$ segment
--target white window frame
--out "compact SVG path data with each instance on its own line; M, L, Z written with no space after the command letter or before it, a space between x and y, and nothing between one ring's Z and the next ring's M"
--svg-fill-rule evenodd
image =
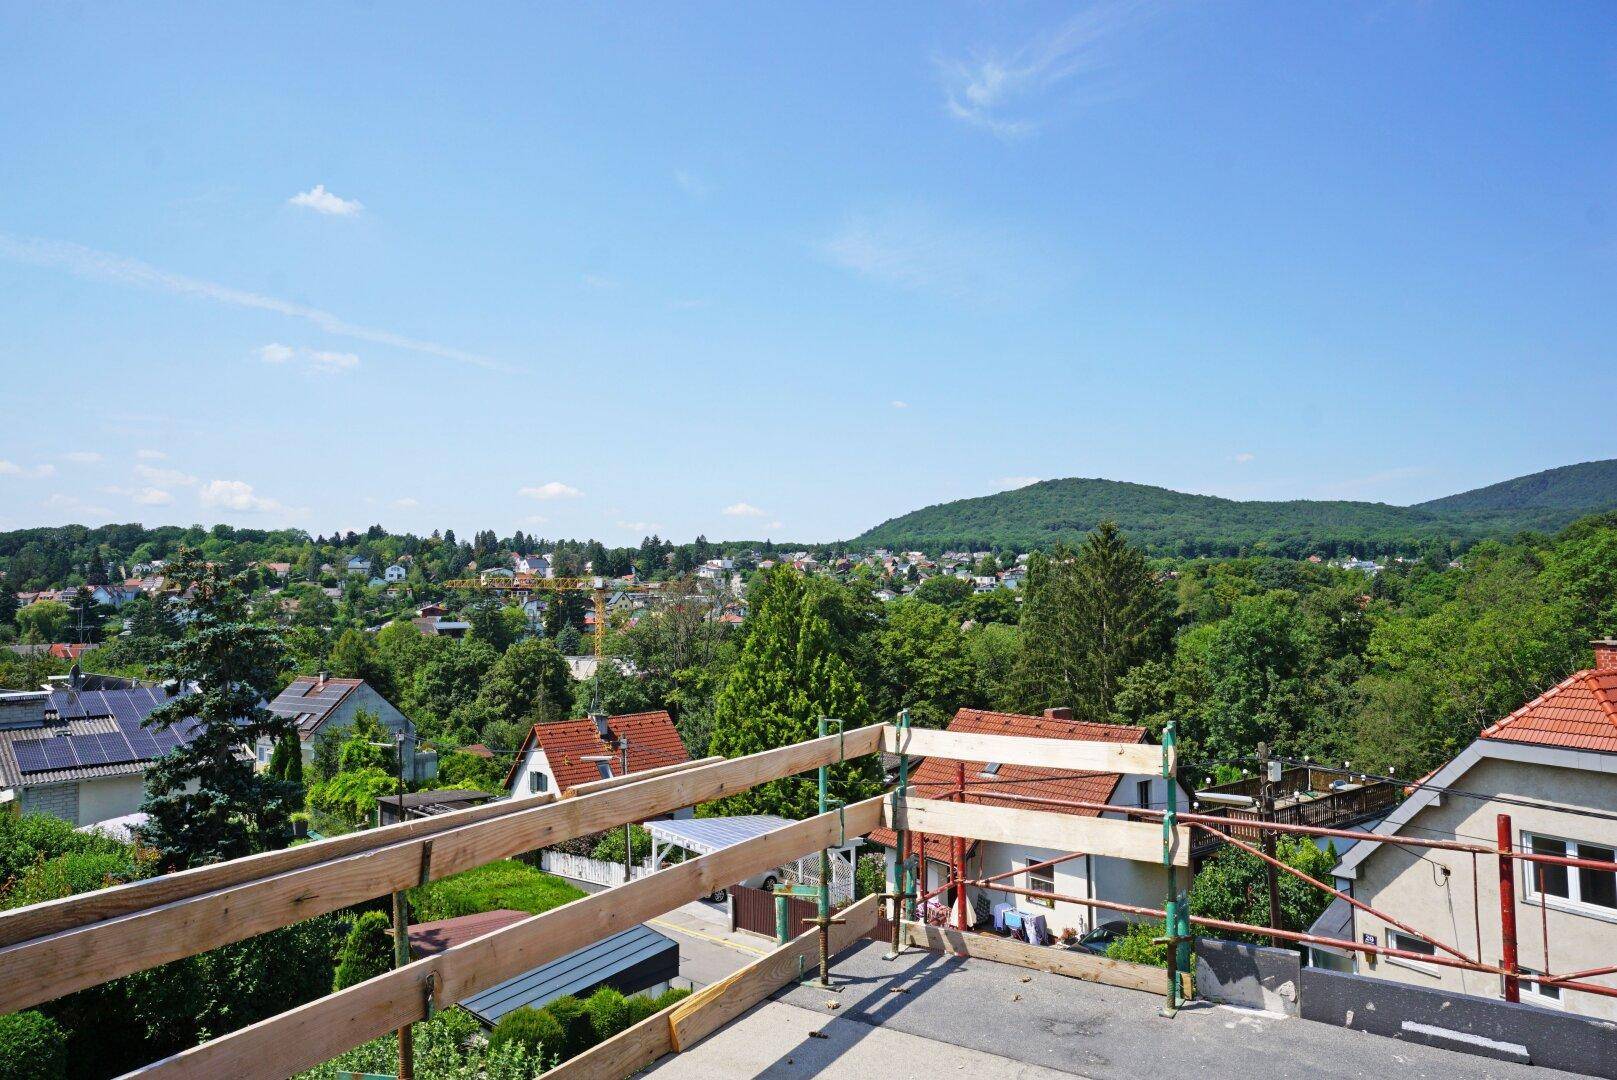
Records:
M1551 996L1542 990L1538 981L1527 976L1543 975L1539 970L1522 966L1518 968L1522 976L1518 980L1519 997L1525 1002L1547 1008L1565 1009L1564 1000L1565 990L1561 987L1550 987L1559 996Z
M544 771L535 769L529 772L529 786L531 794L543 793L549 789L549 777Z
M1552 909L1617 923L1617 907L1611 907L1582 900L1582 868L1573 866L1564 867L1567 875L1568 897L1551 894L1541 895L1538 890L1538 876L1533 861L1522 860L1522 900L1524 904L1535 905L1545 904ZM1522 830L1520 834L1521 851L1532 852L1535 841L1552 841L1563 845L1563 852L1573 858L1589 858L1581 852L1584 846L1597 847L1606 850L1617 850L1617 845L1586 840L1580 841L1547 833Z
M1025 860L1023 869L1024 887L1030 890L1049 892L1055 892L1055 876L1053 867L1031 870L1026 868L1045 860L1030 858ZM1053 910L1055 902L1051 899L1027 896L1022 898L1031 904Z
M1385 940L1388 948L1410 950L1411 945L1421 945L1432 946L1434 956L1437 948L1430 941L1417 935L1407 934L1390 927L1385 927ZM1402 957L1389 956L1385 958L1388 963L1436 977L1441 977L1441 972L1438 965L1429 964Z

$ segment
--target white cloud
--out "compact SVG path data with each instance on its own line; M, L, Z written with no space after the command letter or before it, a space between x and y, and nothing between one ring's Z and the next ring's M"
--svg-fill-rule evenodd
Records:
M393 506L402 509L413 509L419 507L420 504L418 500L412 497L403 497L393 501Z
M745 502L739 502L723 508L722 513L727 516L738 517L768 517L767 511Z
M911 406L906 402L901 400L894 400L890 403L892 408L900 410L907 409Z
M199 498L203 506L223 510L246 513L291 513L291 509L273 498L258 495L251 484L238 480L223 480L215 479L203 485L199 493Z
M586 272L581 275L581 283L592 289L604 290L616 288L619 283L614 279L604 275Z
M70 513L84 515L88 517L110 517L113 512L109 508L88 502L76 496L60 493L56 493L49 496L44 503L45 507Z
M1004 229L949 219L922 205L907 205L850 214L831 236L818 245L819 254L829 263L881 284L971 301L990 302L1024 298L1045 292L1058 274L1033 244Z
M173 497L169 492L153 487L128 488L116 486L108 486L101 489L106 493L127 497L137 504L150 506L167 505L173 503Z
M168 456L165 452L154 449L143 449L137 450L136 456L143 460L166 460Z
M1040 482L1040 478L1028 476L1001 477L997 482L997 487L1003 490L1010 490L1022 488Z
M309 191L296 194L288 200L291 205L308 208L323 214L341 216L352 216L364 208L360 201L344 199L326 190L322 184L318 184Z
M96 463L102 460L102 454L92 451L71 451L62 456L67 460L75 463L84 464Z
M551 481L540 485L524 487L518 490L518 495L541 500L567 499L582 497L583 493L580 489L558 481Z
M673 174L673 178L677 186L687 194L697 197L705 196L710 190L708 185L701 178L686 170L676 170Z
M230 306L266 311L305 320L332 334L491 369L504 370L505 366L492 359L434 342L349 323L329 312L288 301L166 271L142 262L71 243L37 239L20 239L0 232L0 257L15 262L59 269L78 277L154 289L180 295L196 296Z
M620 521L614 522L618 528L626 531L644 534L654 532L660 528L658 523L642 521Z
M54 465L47 463L36 465L32 474L37 477L51 477L56 475L57 471Z
M138 464L132 469L137 477L151 485L182 486L195 486L199 481L197 477L172 468L161 468Z
M1245 464L1254 460L1255 456L1252 452L1241 452L1234 455L1233 460L1237 463Z
M1010 54L990 50L965 59L940 59L947 115L1007 139L1029 136L1037 131L1041 123L1033 114L1060 89L1079 83L1073 90L1096 98L1114 95L1117 89L1102 85L1110 60L1106 47L1110 39L1127 27L1148 4L1131 0L1095 4L1050 31L1039 32Z
M784 528L784 522L777 520L769 522L765 527L766 529L774 530Z
M546 517L541 515L528 515L523 519L523 523L533 525L546 523L550 520Z
M31 468L24 467L8 460L0 459L0 476L13 476L43 478L55 475L56 471L55 467L47 463L37 465Z
M708 299L682 299L669 301L666 308L670 311L688 311L705 309L711 305Z
M351 353L295 348L278 343L269 343L254 350L256 356L265 363L280 365L301 359L304 370L312 374L326 374L342 372L358 366L361 361L357 354Z

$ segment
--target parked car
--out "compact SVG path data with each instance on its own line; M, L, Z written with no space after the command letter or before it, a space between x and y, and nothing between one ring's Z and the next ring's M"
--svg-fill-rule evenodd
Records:
M1123 920L1113 920L1098 925L1080 937L1078 941L1079 948L1097 955L1105 956L1109 945L1125 936L1128 932L1131 923Z
M778 867L752 876L738 883L739 886L767 891L773 890L780 881L784 879L784 870ZM708 898L711 902L718 903L725 902L728 898L728 890L721 888L710 894Z

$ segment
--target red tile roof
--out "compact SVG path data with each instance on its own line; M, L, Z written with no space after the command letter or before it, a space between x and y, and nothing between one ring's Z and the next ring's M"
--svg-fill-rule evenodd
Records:
M658 710L610 717L606 720L612 743L601 740L592 719L583 719L534 725L512 765L505 782L508 789L518 768L536 740L545 752L559 792L603 777L595 762L581 760L583 755L613 754L612 774L619 775L617 740L626 735L629 742L629 772L633 773L689 761L689 756L667 710Z
M447 949L488 933L506 927L530 917L527 912L509 909L495 909L490 911L436 921L414 924L409 927L408 933L412 958L416 959L437 954Z
M1611 753L1617 753L1617 670L1609 668L1581 670L1483 731L1479 737L1490 740Z
M993 778L981 776L987 763L969 760L965 763L966 801L970 803L1028 808L1029 804L994 797L994 793L1061 798L1097 803L1109 803L1122 774L1113 773L1082 773L1002 763ZM1146 742L1144 727L1098 723L1050 717L960 709L947 730L973 734L1007 735L1081 741L1140 743ZM959 769L956 759L927 758L911 774L912 795L922 798L948 798L956 791ZM1098 816L1099 811L1042 804L1038 809L1081 816ZM896 835L891 829L879 828L870 833L871 841L889 846L896 846Z

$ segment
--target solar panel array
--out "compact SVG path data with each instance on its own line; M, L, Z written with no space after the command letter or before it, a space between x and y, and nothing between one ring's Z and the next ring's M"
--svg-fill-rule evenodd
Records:
M112 718L118 730L110 733L70 734L15 742L11 745L20 771L26 774L74 768L114 765L155 760L193 737L199 725L189 718L163 730L150 730L141 725L148 715L173 697L165 688L139 688L119 691L55 691L51 696L51 707L61 720Z

